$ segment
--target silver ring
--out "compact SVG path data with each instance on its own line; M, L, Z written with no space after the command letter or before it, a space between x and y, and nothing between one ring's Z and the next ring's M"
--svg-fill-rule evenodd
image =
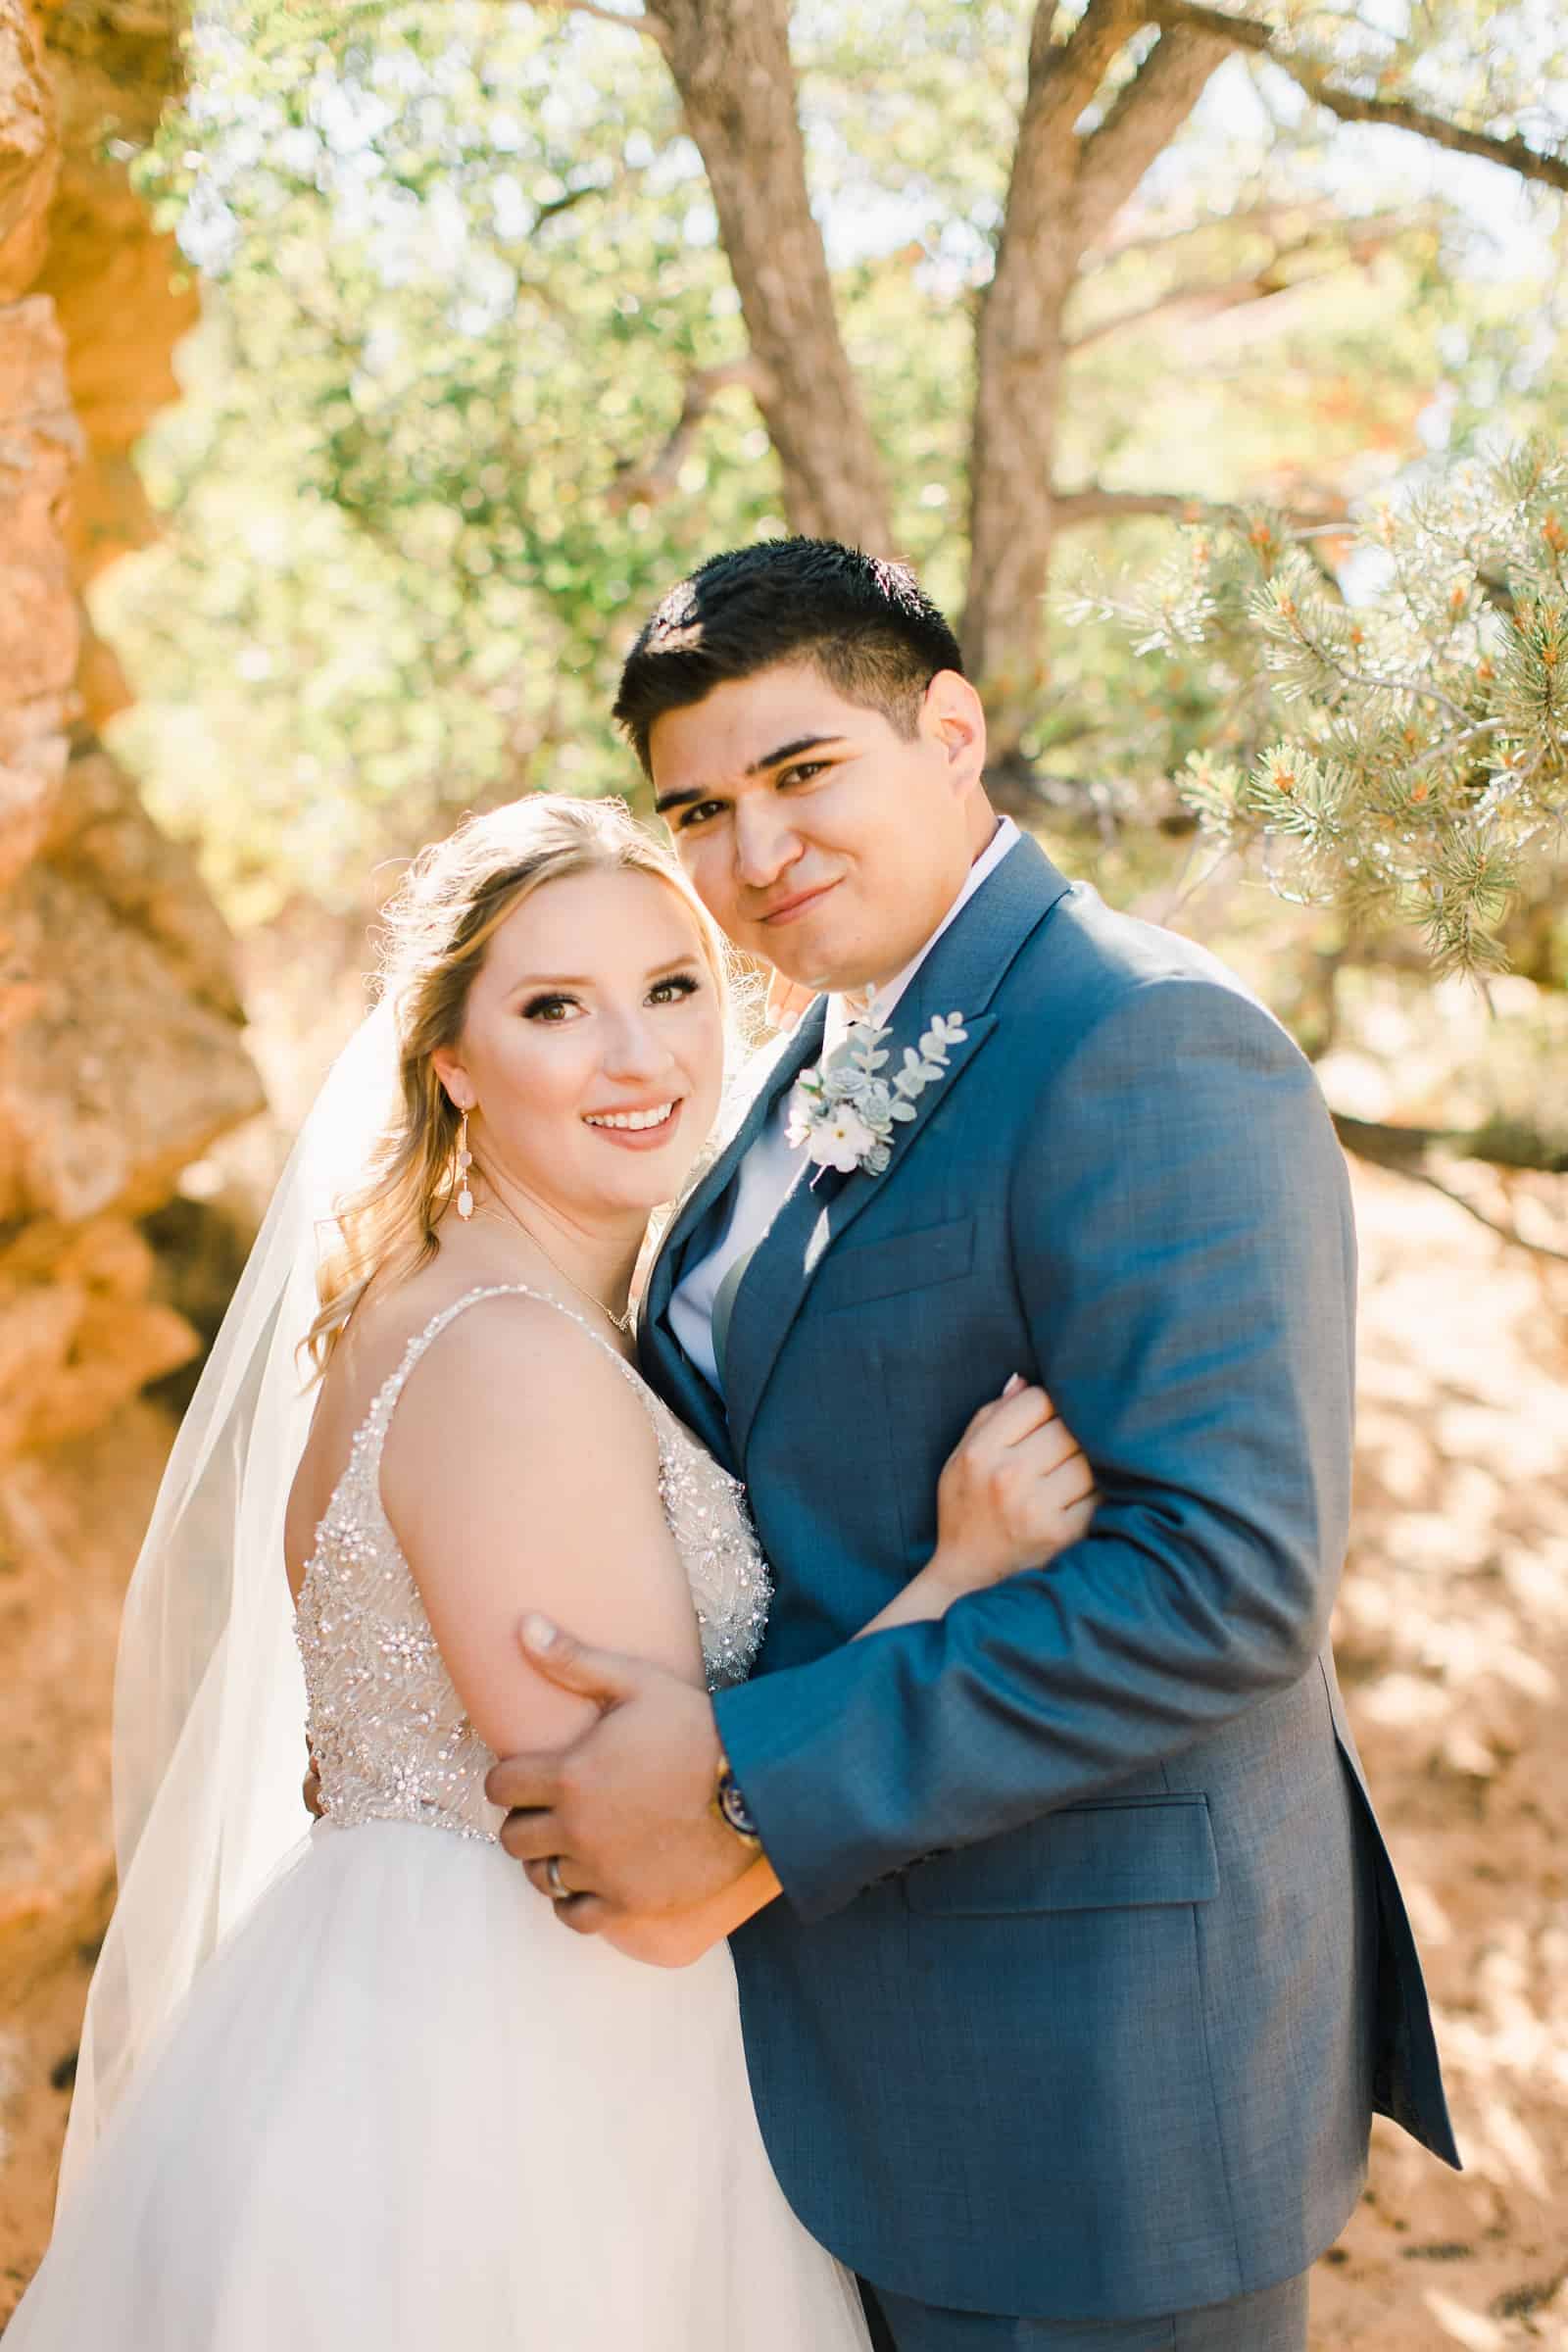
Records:
M552 1900L559 1902L569 1898L572 1891L564 1883L561 1875L561 1856L551 1856L548 1861L546 1875Z

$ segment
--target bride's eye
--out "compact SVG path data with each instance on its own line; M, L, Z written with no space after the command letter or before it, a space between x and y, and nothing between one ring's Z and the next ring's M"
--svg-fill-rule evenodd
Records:
M692 974L678 974L669 976L656 984L650 993L650 1001L654 1003L668 1003L692 996L698 992L701 982Z
M522 1007L523 1018L558 1025L565 1019L570 1012L578 1008L575 1000L554 991L531 999Z

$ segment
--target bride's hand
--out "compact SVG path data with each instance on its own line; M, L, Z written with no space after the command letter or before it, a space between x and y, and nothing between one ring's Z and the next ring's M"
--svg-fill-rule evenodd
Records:
M942 1473L938 1490L938 1545L930 1567L957 1593L979 1590L1025 1568L1045 1565L1060 1550L1086 1534L1099 1498L1089 1462L1042 1388L1027 1386L1015 1374L1001 1396L976 1413Z
M775 968L770 975L766 997L765 1017L770 1029L793 1028L818 993L809 986L795 981Z

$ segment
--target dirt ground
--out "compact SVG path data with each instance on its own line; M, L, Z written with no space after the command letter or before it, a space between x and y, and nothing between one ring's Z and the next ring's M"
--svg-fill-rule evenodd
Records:
M1339 1661L1364 1760L1416 1926L1432 1991L1465 2172L1457 2177L1380 2124L1366 2200L1314 2281L1313 2352L1511 2352L1514 2346L1568 2348L1568 1307L1560 1267L1550 1290L1533 1260L1495 1241L1448 1203L1398 1179L1356 1171L1363 1265L1357 1520L1336 1631Z
M1456 2177L1380 2125L1367 2198L1314 2280L1313 2352L1500 2352L1568 2344L1568 1291L1557 1268L1554 1298L1532 1259L1504 1248L1450 1204L1394 1178L1355 1172L1364 1264L1358 1518L1337 1629L1342 1672L1372 1783L1426 1956L1466 2172ZM11 1829L0 1907L27 1932L6 1985L0 2058L0 2326L38 2257L102 1880L105 1739L81 1728L108 1711L104 1627L132 1553L164 1424L144 1405L108 1436L33 1470L9 1518L12 1551L46 1550L48 1575L24 1580L52 1623L25 1627L0 1592L7 1660L23 1659L31 1685L26 1740L0 1740L0 1798ZM47 1825L64 1775L75 1827L63 1840ZM21 1838L43 1881L16 1891Z

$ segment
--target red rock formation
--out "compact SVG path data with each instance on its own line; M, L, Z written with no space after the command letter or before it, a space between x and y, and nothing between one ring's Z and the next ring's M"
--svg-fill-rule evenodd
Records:
M66 2092L53 2079L70 2053L86 1976L79 1956L103 1929L111 1888L105 1731L118 1606L169 1431L136 1393L193 1353L195 1334L158 1295L156 1262L134 1220L169 1197L180 1170L261 1102L241 1042L229 940L187 854L159 834L93 730L127 698L114 655L93 637L78 603L84 582L152 527L129 454L153 413L176 394L170 354L196 308L113 155L149 134L176 80L180 9L155 0L0 0L0 2326L41 2248Z

